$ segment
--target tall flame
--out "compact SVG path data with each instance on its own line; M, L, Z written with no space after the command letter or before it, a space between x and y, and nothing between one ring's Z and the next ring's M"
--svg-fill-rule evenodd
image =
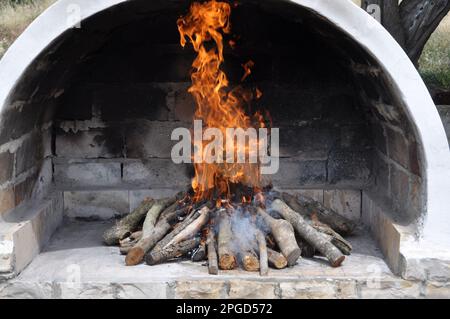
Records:
M239 128L246 129L250 127L264 127L264 122L261 116L257 115L249 117L243 109L243 105L250 102L254 97L252 91L246 90L239 86L232 89L228 88L229 82L226 73L220 69L224 59L223 34L229 34L231 30L230 21L231 7L228 3L212 0L202 3L196 2L191 5L189 13L185 16L178 19L177 24L181 39L180 43L184 48L188 41L192 44L197 56L192 65L193 69L191 76L192 84L188 91L192 94L196 102L195 118L203 121L204 128L218 128L225 137L227 128ZM258 187L260 183L259 165L248 163L195 163L195 176L192 181L192 186L197 200L210 196L214 190L222 194L229 193L229 183L241 183ZM250 61L243 65L245 71L242 80L249 76L254 63ZM203 147L194 146L194 153L202 152ZM259 99L261 93L258 89L255 94ZM246 145L239 145L235 148L243 147L247 150ZM221 149L222 153L216 156L222 156L225 150Z

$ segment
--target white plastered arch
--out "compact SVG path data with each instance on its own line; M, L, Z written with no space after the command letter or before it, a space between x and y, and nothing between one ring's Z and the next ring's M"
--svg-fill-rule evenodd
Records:
M279 0L286 2L294 3L313 11L326 19L345 33L369 53L379 64L395 89L418 136L423 156L423 174L426 191L426 218L422 232L423 242L444 244L450 246L450 169L450 152L444 129L438 113L428 92L419 74L404 52L387 31L372 18L349 0ZM8 106L8 98L30 65L52 42L78 22L73 19L71 8L79 5L80 21L127 0L59 0L36 19L12 45L0 61L0 117Z

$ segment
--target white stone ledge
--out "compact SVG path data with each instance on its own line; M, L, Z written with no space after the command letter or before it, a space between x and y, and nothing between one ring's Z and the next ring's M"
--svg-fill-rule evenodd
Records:
M61 194L55 193L51 199L36 201L29 201L2 216L0 220L0 280L10 278L20 273L39 253L54 232L62 222L62 209L63 207Z

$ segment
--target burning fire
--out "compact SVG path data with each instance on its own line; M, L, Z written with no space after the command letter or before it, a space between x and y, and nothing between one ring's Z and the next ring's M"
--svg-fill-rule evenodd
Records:
M180 43L184 48L188 41L192 44L197 56L192 65L193 69L191 76L192 84L188 91L192 94L196 102L195 119L204 121L204 129L211 128L219 129L225 137L227 128L239 128L246 129L252 127L256 128L265 127L264 120L260 113L249 117L242 108L255 98L259 98L262 93L257 88L254 93L250 90L245 90L240 86L230 89L227 76L221 68L224 58L223 34L229 34L231 30L230 22L231 8L229 3L212 0L202 3L196 2L191 5L189 13L185 16L178 19L177 23L181 38ZM246 142L238 141L235 145L235 160L231 164L229 160L222 163L195 163L195 176L192 181L192 186L195 192L195 200L199 200L213 196L214 192L221 196L230 197L230 183L240 183L258 188L260 184L260 177L259 163L236 163L237 152L245 152L246 159L249 155L249 148ZM241 81L245 80L251 73L251 69L254 65L253 61L249 61L243 64L244 72ZM194 143L194 156L202 157L205 143L201 142L200 146ZM224 157L225 150L221 149L214 156ZM230 40L230 45L235 46L234 41Z

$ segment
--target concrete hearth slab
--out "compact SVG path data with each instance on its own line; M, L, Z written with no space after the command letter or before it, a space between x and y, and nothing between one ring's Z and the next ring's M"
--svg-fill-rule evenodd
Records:
M101 242L101 234L112 222L91 222L70 220L66 222L55 234L48 245L17 278L0 284L0 298L184 298L354 298L377 297L420 297L422 289L421 284L402 280L392 274L373 240L361 230L359 235L349 238L355 248L353 254L347 258L342 267L333 269L322 259L302 259L292 268L281 270L271 270L268 277L261 277L256 273L250 273L238 270L234 271L223 271L217 276L210 276L204 263L194 263L189 261L177 262L154 266L140 265L131 268L124 265L124 258L116 247L104 247Z

